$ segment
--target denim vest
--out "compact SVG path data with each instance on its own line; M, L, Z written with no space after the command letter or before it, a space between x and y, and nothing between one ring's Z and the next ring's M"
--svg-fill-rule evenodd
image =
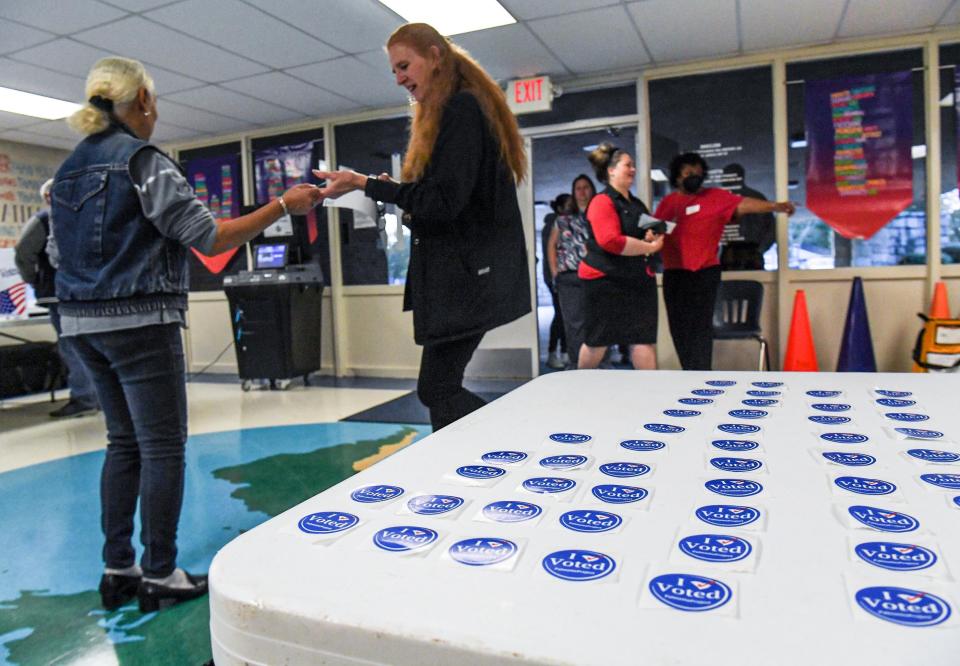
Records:
M162 236L150 220L144 216L129 170L130 161L139 150L157 148L135 136L124 126L113 124L108 129L84 139L57 171L52 190L52 225L60 256L56 279L56 291L62 314L86 317L125 315L187 307L188 275L186 249L176 241Z

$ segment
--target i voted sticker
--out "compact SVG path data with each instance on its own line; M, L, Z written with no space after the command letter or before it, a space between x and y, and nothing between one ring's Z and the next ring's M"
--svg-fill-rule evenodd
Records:
M411 498L407 503L407 508L412 512L421 515L439 515L447 513L460 507L464 504L464 499L460 497L448 495L432 495L422 495Z
M952 463L960 461L960 454L947 451L921 448L916 448L907 450L907 454L915 458L926 462L937 463Z
M768 398L782 395L781 391L769 390L763 390L754 389L750 390L746 390L746 394L753 397L764 398Z
M472 538L457 542L449 548L448 553L453 560L469 566L488 566L503 562L514 556L518 549L515 543L505 539L491 538Z
M826 459L832 462L840 465L857 467L862 466L867 466L876 463L876 458L870 455L853 452L842 452L831 451L827 452L823 452L822 456Z
M736 409L728 412L728 415L734 418L749 419L757 419L765 417L769 414L767 411L756 409Z
M941 439L944 437L944 433L939 431L924 429L904 427L893 428L896 432L909 438L922 439Z
M841 476L834 479L835 485L844 490L864 495L886 495L895 492L897 488L895 484L883 480L852 476Z
M569 455L557 455L545 457L539 461L539 465L548 469L561 470L567 470L579 467L586 463L588 460L587 456L571 454Z
M605 475L618 478L626 478L640 476L649 473L651 469L649 465L640 463L624 462L614 462L601 465L599 469Z
M876 400L876 404L886 407L897 408L910 407L916 405L916 401L914 400L893 398L881 398Z
M664 415L669 417L684 418L700 416L701 412L696 410L680 409L667 409L663 411Z
M754 459L730 457L716 457L710 459L710 464L714 467L722 471L733 472L750 472L758 470L763 466L762 462Z
M301 518L298 523L298 528L302 531L309 534L323 535L341 532L356 526L359 522L359 518L355 515L344 512L330 511L309 514Z
M760 511L754 507L722 504L700 506L695 513L696 517L703 522L720 527L741 527L751 524L760 518Z
M945 600L931 593L913 589L888 586L875 586L859 589L855 595L856 602L863 610L876 617L900 625L912 627L924 627L935 626L947 620L951 614L951 608Z
M921 474L920 479L927 483L943 489L954 490L960 490L960 474L950 473L930 473L930 474Z
M723 582L693 574L671 573L653 577L649 583L649 590L656 599L670 607L681 611L698 612L713 610L719 608L730 601L732 594L731 588Z
M960 508L960 495L959 495L952 498L952 502L956 508Z
M721 395L725 392L720 389L696 389L691 391L692 395L703 396L716 396Z
M717 426L718 430L727 434L740 435L754 434L759 432L761 430L760 426L752 424L738 423L724 423Z
M812 409L825 412L843 412L851 410L851 405L844 403L814 403L810 405Z
M374 544L380 549L391 552L406 552L421 549L430 545L438 539L438 533L430 528L415 526L395 526L385 528L377 532L373 538Z
M712 404L714 400L710 398L691 398L686 397L678 399L678 402L685 405L700 406Z
M551 494L565 492L575 487L576 483L574 480L562 478L540 477L536 477L525 480L522 485L525 490L536 493L545 494Z
M895 571L916 571L929 568L937 562L937 556L933 551L921 546L908 544L880 541L873 541L857 544L854 549L855 554L865 562L884 569Z
M654 423L648 423L643 425L644 430L661 434L676 434L684 432L686 430L684 427L672 424Z
M481 459L485 462L507 464L516 464L528 459L528 453L517 451L492 451L484 454Z
M472 479L491 479L499 477L505 474L505 470L501 468L491 466L475 465L469 465L457 468L456 473L460 476Z
M756 407L758 408L775 406L779 404L779 400L767 398L751 398L749 399L745 399L740 402L749 407Z
M888 419L901 422L920 422L929 420L929 416L924 414L905 412L888 412L883 415Z
M838 390L809 390L805 392L807 396L815 398L831 398L838 397L842 395L842 391Z
M535 504L526 502L506 501L496 501L486 505L482 511L482 515L489 520L500 523L517 523L531 520L539 516L542 512L542 508Z
M875 393L886 398L907 398L913 395L912 392L906 391L889 390L875 389Z
M736 497L745 497L758 494L763 490L763 486L758 482L750 480L738 479L713 479L708 481L704 484L706 488L712 492L725 496Z
M759 443L750 440L730 439L722 439L720 440L714 440L711 442L713 447L726 451L747 451L756 449L759 447Z
M855 433L833 432L820 434L820 438L831 443L842 444L858 444L867 442L870 438L865 435Z
M813 415L808 416L808 420L821 425L840 425L849 423L853 420L849 417L844 416L822 415Z
M558 433L553 433L549 435L549 439L554 442L565 444L581 444L589 442L592 438L590 435L575 433L569 433L562 432Z
M643 500L648 496L648 492L645 488L610 484L601 484L593 487L591 491L593 496L604 502L612 504L627 504Z
M905 513L879 508L862 505L853 505L848 508L849 514L856 520L867 527L886 532L908 532L916 530L919 526L917 519Z
M620 526L623 521L619 515L607 512L599 512L591 510L571 510L561 515L559 521L562 526L571 530L584 533L597 533L610 531Z
M783 382L775 381L756 381L751 384L757 388L766 389L777 388L783 386Z
M633 439L629 440L620 441L620 446L628 450L646 452L664 449L666 445L664 442L655 440Z
M404 489L398 486L386 485L369 485L357 489L352 492L350 496L354 501L362 503L376 503L391 500L401 496L404 492Z
M578 582L595 580L603 578L611 574L616 569L616 563L611 557L603 553L587 550L565 550L551 553L544 557L542 564L544 570L551 575L562 580Z
M753 550L751 544L746 540L735 536L712 534L699 534L684 537L680 540L679 545L680 550L687 555L696 559L713 563L722 563L739 561L748 557Z
M728 387L736 385L736 381L730 380L709 380L705 382L708 386L721 387Z

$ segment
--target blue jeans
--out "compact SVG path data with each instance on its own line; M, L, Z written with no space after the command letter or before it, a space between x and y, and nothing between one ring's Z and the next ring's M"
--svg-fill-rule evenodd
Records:
M98 408L99 406L95 390L91 378L78 358L70 337L61 338L60 316L56 305L50 305L49 312L51 322L58 336L58 350L62 360L67 369L67 384L70 391L70 399L87 407Z
M176 537L183 496L185 443L187 438L187 411L184 357L179 324L161 324L126 330L76 336L71 340L78 356L92 377L106 419L108 443L101 479L102 528L105 538L103 557L108 568L125 568L135 564L135 552L132 545L133 521L139 496L141 516L141 541L144 547L141 567L147 577L166 577L176 566Z

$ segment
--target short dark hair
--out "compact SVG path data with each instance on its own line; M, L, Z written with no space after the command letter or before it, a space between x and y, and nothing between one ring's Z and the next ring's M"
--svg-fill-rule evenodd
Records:
M679 187L678 181L682 168L687 165L696 166L700 166L705 176L708 171L708 165L705 159L695 152L688 152L675 156L671 161L669 167L669 176L671 185L676 188Z
M549 204L554 213L560 214L563 209L565 204L567 200L572 198L572 195L568 193L561 193Z

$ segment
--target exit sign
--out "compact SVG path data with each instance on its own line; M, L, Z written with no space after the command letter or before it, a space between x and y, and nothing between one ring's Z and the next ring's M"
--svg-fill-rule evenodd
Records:
M552 109L553 89L549 76L541 76L532 78L510 81L507 86L506 94L508 105L515 114L534 112L548 111Z

